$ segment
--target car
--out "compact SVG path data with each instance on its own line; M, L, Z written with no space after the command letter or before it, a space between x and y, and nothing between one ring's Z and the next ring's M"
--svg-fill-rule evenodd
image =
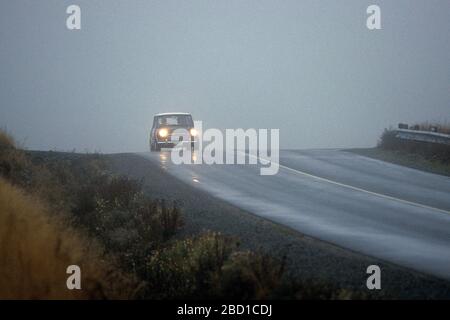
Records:
M176 146L184 146L182 147L190 146L192 150L194 147L195 137L197 134L192 117L190 113L172 112L170 113L161 113L154 116L152 128L150 134L150 140L149 142L151 151L159 151L163 148L172 148Z

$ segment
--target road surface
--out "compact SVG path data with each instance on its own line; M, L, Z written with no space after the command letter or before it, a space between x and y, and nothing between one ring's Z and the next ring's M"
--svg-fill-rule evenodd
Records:
M174 165L170 159L170 152L139 154L157 163L167 172L188 183L252 213L290 227L302 233L358 252L443 278L450 279L450 178L420 171L368 158L344 151L327 149L323 150L280 151L280 170L276 176L260 176L258 165Z

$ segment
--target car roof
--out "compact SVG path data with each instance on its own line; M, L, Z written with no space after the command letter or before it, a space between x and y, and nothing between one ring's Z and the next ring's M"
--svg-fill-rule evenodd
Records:
M171 112L167 113L160 113L155 115L155 117L159 116L163 116L178 115L191 115L190 113L176 112Z

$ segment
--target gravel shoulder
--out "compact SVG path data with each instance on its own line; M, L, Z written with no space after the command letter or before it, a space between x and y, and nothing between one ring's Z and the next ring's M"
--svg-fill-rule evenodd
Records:
M216 198L205 192L191 187L166 172L156 164L136 154L115 154L105 156L109 163L112 171L118 174L122 174L142 181L146 192L153 198L162 198L172 201L176 201L182 209L185 220L185 225L179 237L197 234L207 230L216 231L239 238L243 249L259 250L277 256L287 255L288 267L291 272L305 279L322 281L336 286L364 292L371 298L424 299L450 299L450 282L430 276L350 251L319 240L308 237L281 225L268 221ZM378 291L370 291L366 289L367 267L373 264L380 266L382 273L381 281L382 289Z

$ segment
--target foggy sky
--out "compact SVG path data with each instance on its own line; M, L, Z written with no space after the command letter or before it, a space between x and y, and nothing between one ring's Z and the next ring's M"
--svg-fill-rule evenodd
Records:
M114 152L148 150L148 134L154 113L173 111L191 112L196 120L203 120L206 127L223 128L279 128L282 148L308 148L373 146L384 128L399 122L429 121L450 121L450 1L360 1L300 1L229 0L187 1L114 1L48 0L30 1L1 0L0 6L0 127L7 128L26 148L46 150L68 150ZM82 28L79 32L66 30L66 7L71 4L79 4L82 10ZM382 30L370 31L366 28L366 7L377 3L382 9Z

